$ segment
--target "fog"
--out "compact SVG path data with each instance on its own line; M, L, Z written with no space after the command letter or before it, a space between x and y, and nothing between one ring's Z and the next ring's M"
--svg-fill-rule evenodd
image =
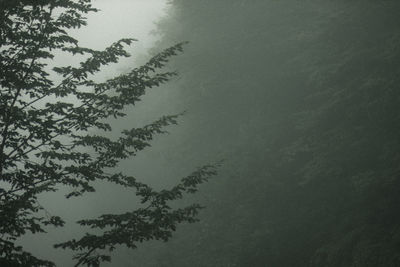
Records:
M132 38L136 39L132 46L126 48L132 56L128 58L123 58L116 64L107 66L98 74L94 78L98 81L109 79L140 65L150 56L148 50L154 46L160 35L155 32L157 20L166 13L166 0L118 0L114 1L96 0L91 2L100 12L87 14L87 26L69 31L70 35L78 40L81 46L99 50L104 49L116 41L123 38ZM67 224L64 229L49 229L47 234L32 235L28 234L21 239L20 243L29 251L39 257L46 258L53 261L59 266L71 266L73 262L72 257L73 253L66 251L52 249L53 245L81 235L88 229L82 229L75 224L77 220L88 217L94 217L106 213L122 212L133 209L137 200L132 193L107 183L97 183L97 193L88 195L81 198L66 200L64 195L68 192L69 188L60 188L58 192L42 195L39 200L49 214L61 216L66 219ZM124 128L131 128L135 126L143 126L143 123L156 118L156 112L148 118L145 111L140 111L140 105L135 111L136 116L131 116L128 123L124 122L115 128L115 135ZM57 52L53 61L49 62L49 69L56 66L76 65L85 58L79 55L71 58L70 54ZM53 80L60 79L55 74ZM116 263L109 266L121 266ZM154 104L150 109L157 109ZM136 164L140 168L140 164Z
M142 63L152 55L178 42L188 41L183 54L173 57L167 69L177 70L179 75L167 84L149 90L140 103L127 111L128 117L111 121L115 131L146 124L163 115L186 112L173 127L168 127L168 134L157 136L150 147L133 158L122 162L118 168L158 188L168 188L197 167L224 159L219 175L201 187L196 196L183 199L184 203L197 202L205 206L197 223L180 225L170 241L165 243L156 241L141 243L136 251L118 247L111 262L103 266L180 267L270 266L275 267L377 267L400 266L398 246L400 239L400 198L398 192L400 168L399 140L400 19L400 4L395 1L346 1L202 0L125 0L113 1L99 0L92 3L102 11L88 16L89 27L71 33L85 46L101 49L123 36L139 39L129 50L134 56L104 70L98 79L112 77ZM98 192L67 202L50 193L41 200L48 210L66 216L69 224L64 230L51 232L44 236L27 236L23 242L36 255L53 260L61 266L71 266L70 254L63 251L53 252L50 245L83 233L72 224L75 220L108 212L122 212L136 207L137 203L131 192L106 184L98 183ZM73 63L73 59L58 55L59 62Z
M396 1L372 1L193 1L173 0L168 15L160 24L159 30L164 36L155 49L183 40L190 41L184 54L175 60L172 66L180 71L180 79L167 87L168 94L163 109L174 107L188 110L177 130L166 141L155 145L167 155L164 166L170 173L185 168L188 163L200 163L205 160L225 159L220 175L201 190L197 200L207 206L198 224L182 226L172 240L164 244L156 243L137 250L130 258L133 266L270 266L274 267L297 266L396 266L400 264L395 245L398 241L399 217L395 215L400 203L397 190L399 182L398 129L399 113L395 111L398 104L399 36L400 21L397 15L400 7Z

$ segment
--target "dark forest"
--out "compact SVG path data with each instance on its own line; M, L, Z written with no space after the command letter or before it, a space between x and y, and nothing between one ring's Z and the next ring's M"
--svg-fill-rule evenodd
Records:
M114 141L122 130L134 126L136 130L113 144L104 139L78 139L103 159L112 154L118 158L118 164L103 163L102 168L125 172L127 176L109 176L96 170L86 172L74 169L77 183L56 176L52 185L62 192L71 187L78 188L71 195L106 193L96 200L85 197L72 201L70 205L87 207L82 225L98 227L90 233L92 238L63 243L85 232L73 226L64 226L70 231L52 239L62 247L90 254L77 257L88 266L182 267L400 267L400 87L400 5L399 1L255 0L170 0L163 16L156 22L158 39L147 55L138 57L142 67L131 66L137 72L121 71L123 76L136 75L132 91L119 90L107 92L97 100L111 109L105 112L80 111L90 125L89 117L100 114L99 121L88 132ZM26 186L26 181L14 184L12 177L3 170L0 185L0 262L14 262L12 266L30 266L19 256L10 256L7 235L13 232L16 241L35 224L10 217L9 208L16 204L6 197L9 183L14 190ZM12 94L8 95L17 78L11 80L5 62L2 66L1 140L5 140L4 130L12 119L26 115L8 113ZM48 258L62 266L72 266L72 257L57 259L62 251L58 250ZM46 143L52 152L68 148L66 139ZM20 165L6 160L7 150L2 148L0 164L18 169ZM77 79L76 85L97 88L88 76ZM30 248L43 241L33 236L20 242ZM3 62L7 61L9 45L4 38L1 49ZM31 136L24 131L37 131L35 127L25 126L14 135ZM57 119L64 114L54 102L49 104ZM46 261L31 261L31 266L54 266ZM62 76L74 75L72 69L57 69ZM4 15L7 10L5 3L2 12L2 31L8 22ZM112 223L97 215L112 212ZM118 214L133 209L128 220ZM117 47L113 53L122 58L126 55ZM77 91L75 96L84 102L87 96ZM134 190L133 196L124 188L118 188L115 183ZM52 197L44 197L39 207L51 201ZM47 224L62 224L55 216ZM116 246L110 261L107 249ZM35 137L37 142L47 139L41 133ZM130 240L120 239L121 233L131 235ZM80 161L81 166L93 166L90 161ZM95 51L78 51L97 57ZM46 153L41 156L45 163L51 155ZM19 146L15 137L9 145ZM17 224L12 231L8 228L13 221ZM57 174L46 169L46 176ZM33 178L42 181L38 172ZM11 196L18 200L24 194ZM63 128L52 131L66 133ZM119 142L127 146L117 148ZM106 61L117 62L106 56ZM100 189L93 193L92 186ZM30 171L39 169L27 166ZM74 42L67 39L58 42Z

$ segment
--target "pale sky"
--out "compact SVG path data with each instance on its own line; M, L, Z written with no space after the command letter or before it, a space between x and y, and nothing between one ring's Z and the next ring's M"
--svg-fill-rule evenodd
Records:
M92 0L93 6L102 10L96 13L92 13L88 15L88 26L82 28L77 30L70 31L70 34L79 41L80 46L101 50L118 40L122 38L133 38L138 39L128 51L134 51L134 54L142 54L153 45L158 36L151 35L151 31L155 29L155 22L165 13L166 3L167 0ZM33 253L40 258L44 258L52 260L56 262L58 266L71 266L71 253L61 250L53 251L52 246L56 242L64 241L71 238L73 233L78 232L76 228L70 229L75 225L70 225L60 231L49 229L49 234L43 235L25 235L20 241L28 251ZM62 192L52 194L48 194L41 198L42 203L46 206L47 210L61 216L70 221L74 221L88 215L91 209L90 204L83 203L84 200L66 201ZM103 78L110 78L120 73L125 68L134 67L134 57L132 58L124 59L112 66L107 68L97 75ZM61 54L57 53L56 57L49 63L49 67L74 65L79 62L78 57L74 57L67 53ZM41 243L41 247L36 245Z
M133 38L139 40L133 43L131 47L126 49L132 54L145 54L147 49L151 48L158 37L151 32L156 28L155 23L165 12L167 5L166 0L92 0L93 7L100 9L97 13L92 12L87 15L87 19L88 25L79 29L69 31L70 35L79 41L80 46L101 50L118 40L122 38ZM108 67L104 78L109 78L117 74L127 68L133 67L135 57L127 59L123 59L115 66ZM51 65L62 66L78 64L81 60L78 56L73 57L69 54L58 54Z
M93 6L101 10L96 13L90 13L88 17L88 26L73 33L76 38L79 38L83 45L99 49L103 48L112 42L121 38L129 37L139 39L141 46L148 48L157 37L150 35L150 31L155 28L154 23L165 11L166 4L166 0L93 0Z

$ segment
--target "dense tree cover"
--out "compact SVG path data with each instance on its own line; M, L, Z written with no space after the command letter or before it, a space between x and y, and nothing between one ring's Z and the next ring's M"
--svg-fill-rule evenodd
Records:
M177 83L177 89L171 99L180 99L176 106L190 106L188 131L180 137L186 147L175 149L175 161L182 156L193 160L213 153L226 159L225 167L218 184L201 196L211 207L203 213L201 222L194 228L184 230L167 246L149 247L149 257L134 255L135 259L142 258L141 266L268 266L277 267L326 266L333 267L400 266L400 235L399 152L400 52L399 19L400 5L397 1L244 1L204 1L172 0L169 15L160 24L160 31L165 34L161 45L183 39L190 41L187 52L175 64L186 73ZM158 255L154 261L154 247L157 248ZM198 142L208 136L208 143Z
M107 119L124 117L126 107L136 104L149 88L159 86L175 76L175 72L161 71L170 58L182 50L183 43L176 44L156 55L145 64L106 81L98 81L94 75L107 65L118 62L119 58L130 56L125 50L135 39L122 39L112 44L103 51L99 51L79 46L79 42L68 34L68 30L86 25L85 14L97 11L88 0L1 1L0 18L0 96L0 266L55 266L51 261L37 258L18 244L19 239L29 233L44 233L49 226L64 227L64 219L56 214L50 214L38 200L39 195L65 188L71 191L66 195L67 199L96 191L96 182L102 181L128 188L141 204L139 208L118 214L105 214L93 219L84 218L77 223L82 226L90 228L84 236L57 244L55 248L70 249L75 252L76 266L97 266L104 261L110 261L110 252L122 245L133 248L143 241L154 239L167 241L180 222L196 222L196 215L201 207L198 203L179 207L170 203L184 195L196 192L199 185L215 174L214 166L208 165L200 168L182 179L170 189L156 190L141 180L120 171L118 165L121 160L134 156L148 146L155 135L164 133L166 126L177 123L177 115L164 116L145 126L123 130L117 138L110 137L111 127ZM76 66L56 66L50 70L50 63L56 54L62 52L70 54L83 60Z

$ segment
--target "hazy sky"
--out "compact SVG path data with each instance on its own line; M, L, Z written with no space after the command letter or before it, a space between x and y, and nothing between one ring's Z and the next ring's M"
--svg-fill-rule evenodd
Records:
M155 22L159 17L163 15L166 7L166 0L93 0L93 6L101 10L96 13L90 13L88 16L88 26L82 28L77 30L70 31L70 34L79 41L80 46L101 50L118 40L122 38L134 38L138 40L129 51L133 51L137 54L142 54L153 45L157 38L151 31L155 29ZM71 264L71 258L70 253L61 250L53 251L51 248L53 244L62 240L70 239L75 231L67 227L59 231L51 231L46 235L26 235L21 240L27 250L42 258L48 258L54 261L60 266L67 266ZM82 203L82 200L76 199L67 203L61 192L44 196L41 200L48 211L68 219L86 217L92 203ZM121 60L118 64L108 67L99 74L100 78L109 78L116 75L126 68L134 66L134 57ZM65 54L59 54L49 63L49 67L76 64L80 61L75 57ZM41 243L41 247L36 245ZM51 249L51 255L48 254Z
M93 7L100 9L100 12L92 12L87 15L87 19L88 25L79 29L70 31L70 34L79 41L80 46L101 50L118 40L122 38L133 38L138 40L127 50L132 54L144 54L148 48L152 46L157 39L157 35L151 32L156 28L155 21L165 13L167 0L92 0ZM133 66L134 58L122 59L118 64L107 69L107 73L104 78L109 78L129 67ZM59 66L72 65L80 63L79 57L72 57L68 54L59 55L59 53L52 64Z
M140 41L140 45L148 48L157 37L150 35L150 31L154 29L154 21L164 13L166 5L166 0L115 0L111 1L107 0L93 0L93 6L101 10L100 12L88 14L88 26L73 33L75 37L79 39L83 45L101 49L115 40L128 37L136 38Z

